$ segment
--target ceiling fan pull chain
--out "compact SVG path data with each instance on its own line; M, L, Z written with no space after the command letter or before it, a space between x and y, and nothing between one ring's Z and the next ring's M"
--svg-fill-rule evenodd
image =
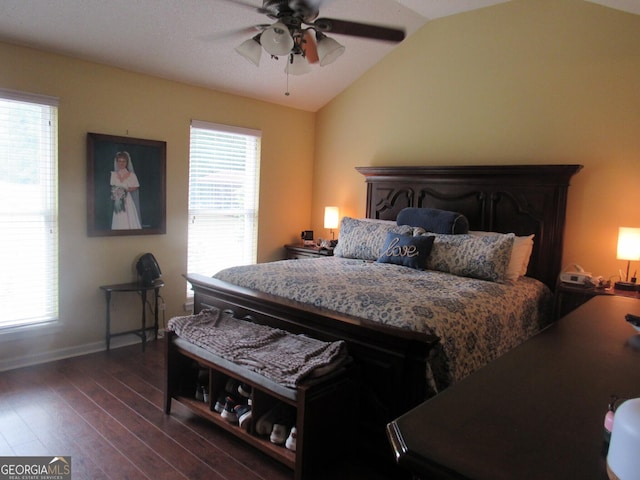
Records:
M289 73L287 69L286 74L286 87L285 96L289 96L290 95L289 88Z

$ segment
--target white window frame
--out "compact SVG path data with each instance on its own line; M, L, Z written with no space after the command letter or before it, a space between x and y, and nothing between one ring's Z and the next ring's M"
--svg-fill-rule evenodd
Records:
M0 237L0 256L4 271L0 281L0 334L4 340L14 336L9 334L30 331L34 327L55 325L59 318L58 243L58 146L57 120L59 103L58 98L3 89L0 89L0 168L4 169L0 177L0 227L3 233Z
M191 124L190 147L187 272L211 275L224 268L232 266L256 263L258 227L261 131L245 128L193 120ZM191 298L193 293L187 284L187 298Z

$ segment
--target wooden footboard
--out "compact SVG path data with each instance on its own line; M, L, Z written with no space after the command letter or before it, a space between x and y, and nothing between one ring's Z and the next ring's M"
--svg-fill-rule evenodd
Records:
M385 443L384 428L388 422L422 402L427 396L426 380L427 360L430 350L438 341L437 337L398 329L320 310L306 305L250 290L202 275L189 274L185 276L194 290L194 313L209 307L232 311L235 317L278 328L297 334L305 334L324 341L344 340L347 344L349 353L354 359L359 372L360 386L360 407L358 411L362 427L375 436L369 438Z

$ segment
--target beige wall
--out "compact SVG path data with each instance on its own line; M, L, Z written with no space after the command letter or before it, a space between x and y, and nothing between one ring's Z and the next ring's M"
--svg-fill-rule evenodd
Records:
M185 301L186 283L181 276L186 270L188 159L190 119L196 119L262 130L262 152L258 260L266 261L284 257L282 245L299 237L300 229L309 227L310 213L315 120L313 114L228 95L68 58L0 43L0 87L59 97L59 172L60 260L60 327L47 335L30 333L16 337L0 336L0 365L18 363L41 356L64 355L88 348L101 348L104 340L105 304L99 285L134 281L133 259L141 253L151 250L159 261L166 285L161 292L167 304L166 318L183 313L182 306ZM88 237L86 223L86 132L167 141L167 234L119 237ZM140 307L137 298L118 295L113 297L115 329L128 330L139 325Z
M322 206L336 203L346 215L364 216L365 184L354 166L469 164L583 163L584 169L574 177L570 189L563 265L579 263L592 273L609 277L625 264L615 259L618 226L640 226L639 186L640 180L640 17L580 0L514 0L504 4L430 22L317 114L313 206L314 229L322 231Z

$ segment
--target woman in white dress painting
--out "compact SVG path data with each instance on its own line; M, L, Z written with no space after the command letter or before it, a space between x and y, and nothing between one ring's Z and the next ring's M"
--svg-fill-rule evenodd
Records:
M112 230L118 230L142 229L137 198L139 186L140 187L138 179L134 171L132 162L129 153L125 151L122 151L117 153L114 159L114 169L111 173L110 186L111 184L111 198L113 201L113 207Z

